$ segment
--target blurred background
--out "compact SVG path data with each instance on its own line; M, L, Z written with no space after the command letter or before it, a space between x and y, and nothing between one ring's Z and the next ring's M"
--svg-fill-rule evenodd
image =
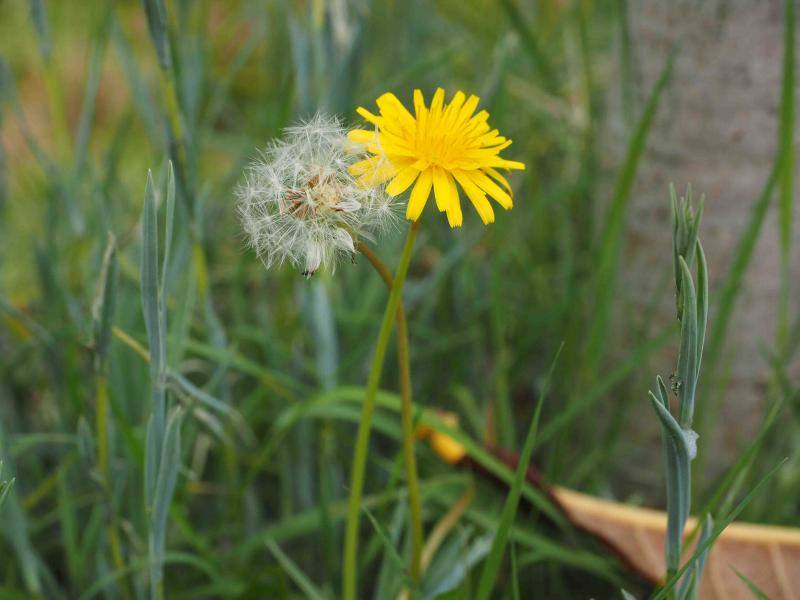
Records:
M468 210L461 231L426 212L406 288L415 403L455 411L465 432L481 444L518 452L549 368L562 342L532 459L551 483L634 504L664 507L659 429L646 397L657 373L669 377L677 354L668 185L706 195L701 235L711 271L711 318L698 403L695 502L704 503L741 456L739 495L786 456L788 461L746 508L745 520L793 525L799 520L800 250L794 181L795 77L791 48L793 24L782 1L456 0L167 1L163 30L152 26L155 1L88 2L0 0L0 456L3 479L16 479L0 518L0 596L5 597L137 597L146 591L147 524L143 499L145 428L152 406L140 283L141 217L148 168L162 201L169 159L174 163L178 197L166 280L170 406L185 406L177 484L169 512L165 584L169 597L292 597L294 580L263 544L270 538L326 593L337 593L343 516L360 389L365 379L387 292L363 259L307 281L289 268L267 271L246 245L237 221L233 190L256 152L298 119L324 110L356 123L355 108L390 90L409 106L413 88L478 93L492 125L515 142L504 154L528 168L511 176L516 206L487 228ZM526 508L515 521L516 569L506 564L497 597L511 597L511 581L549 597L611 597L619 587L647 589L599 544ZM443 462L423 443L418 450L429 530L473 481L476 502L446 541L426 575L427 590L461 597L498 518L507 489ZM376 417L366 488L373 524L362 525L362 591L378 598L397 595L403 580L386 542L406 543L398 414L383 405ZM117 241L113 311L104 325L92 307L103 294L103 257L110 231ZM403 239L398 231L375 249L393 268ZM381 386L391 395L398 388L392 349ZM97 397L108 398L108 420L97 420ZM98 463L98 445L106 444L106 463Z

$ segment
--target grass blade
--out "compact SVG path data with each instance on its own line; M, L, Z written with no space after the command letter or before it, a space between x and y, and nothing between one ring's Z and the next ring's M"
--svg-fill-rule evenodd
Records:
M172 161L168 161L168 165L167 176L166 211L165 234L164 239L164 250L160 281L161 297L164 301L162 304L162 313L164 309L163 305L168 297L168 286L169 278L167 274L169 265L170 250L172 245L174 214L175 210L175 181ZM162 329L166 320L162 318Z
M395 547L392 541L392 536L374 515L367 507L363 507L364 512L373 527L384 550L384 557L391 562L398 573L402 573L406 584L411 584L406 567L406 562Z
M779 125L779 146L782 165L779 181L779 219L781 280L778 319L778 345L782 346L785 342L788 334L790 314L790 300L792 289L792 234L794 190L795 154L793 139L795 128L795 31L796 27L795 16L795 0L785 0L784 23L784 54Z
M695 390L698 371L697 367L698 359L696 354L698 346L697 299L694 283L686 261L681 256L679 260L681 271L681 295L683 308L682 313L679 354L677 371L679 387L680 407L680 423L683 428L691 428L694 407Z
M171 503L177 481L177 477L180 466L180 429L183 418L183 410L179 407L173 411L168 420L164 437L158 474L154 491L153 508L150 519L150 576L151 594L153 598L163 598L163 570L168 509Z
M92 310L93 349L98 358L103 361L106 355L112 332L112 318L116 301L117 273L117 252L116 239L112 233L108 231L108 236Z
M104 57L113 18L114 4L110 3L105 6L94 35L95 40L86 81L80 115L75 135L74 166L76 175L82 170L85 164L92 126L96 111L97 98L101 80Z
M274 540L269 539L265 541L266 547L306 597L312 600L324 600L325 596L287 555L283 551Z
M533 450L537 429L542 407L546 399L551 377L561 351L562 344L555 357L544 383L540 399L533 416L520 456L519 461L491 548L482 571L476 596L480 600L485 600L489 598L500 568L501 563L522 492L522 487Z
M756 584L740 571L732 566L731 567L739 579L746 585L753 595L757 600L770 600L768 595L761 590Z
M703 543L698 543L693 554L675 574L666 582L665 586L653 595L651 600L663 600L673 589L687 570L693 566L694 562L708 550L729 524L733 522L752 500L766 482L787 462L785 458L769 471L731 512L721 519L719 524L713 530L713 531Z
M617 272L618 252L626 213L639 162L644 152L646 141L663 93L671 77L672 70L677 54L677 49L670 54L652 91L627 150L626 157L615 183L611 204L606 213L604 227L597 251L598 260L593 283L594 317L588 336L585 381L593 381L601 354L606 344L611 305L615 294Z
M558 82L555 76L555 70L547 57L543 52L539 43L534 33L518 6L516 0L502 0L502 5L506 12L510 23L517 31L526 46L537 71L547 89L552 90L557 88Z
M734 258L721 286L716 316L709 340L706 355L705 377L701 395L706 400L699 405L696 415L698 422L697 429L702 438L707 432L706 424L712 422L718 407L718 397L724 388L717 379L717 372L734 308L736 304L744 277L753 255L773 194L781 167L778 159L757 201L752 209L748 225L739 241Z
M9 492L12 488L14 483L14 478L8 481L4 481L0 480L0 508L1 508ZM2 460L0 463L0 476L2 476L3 466Z
M45 7L44 0L30 0L30 11L36 34L40 52L46 63L50 61L52 54L52 39Z
M160 383L160 377L164 370L165 346L164 333L161 328L162 322L161 298L159 293L158 256L158 240L155 190L151 171L148 172L142 221L142 243L141 276L142 302L149 344L151 384L153 388L153 396L154 432L159 445L163 434L165 411L165 403L163 387Z
M170 68L172 63L170 50L166 7L163 0L142 0L146 14L148 26L153 42L155 46L159 62L162 69Z
M28 519L18 498L16 490L11 489L11 485L7 482L2 492L3 502L0 508L0 535L7 540L8 544L13 550L12 554L19 564L24 585L29 594L37 596L42 592L42 576L39 565L43 564L32 544L29 529ZM9 460L4 460L4 456L8 457L7 441L2 421L0 421L0 464L5 463L13 471L13 463Z

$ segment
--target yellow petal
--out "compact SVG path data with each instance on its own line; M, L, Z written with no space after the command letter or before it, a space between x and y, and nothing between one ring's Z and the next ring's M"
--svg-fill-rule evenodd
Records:
M437 120L441 117L442 107L444 102L445 94L444 90L442 88L438 88L434 94L431 105L430 109L430 113L433 119L437 119Z
M403 146L394 144L383 143L373 148L372 146L368 147L370 151L377 154L380 153L384 154L388 156L393 155L415 158L417 153Z
M485 134L476 140L476 142L483 146L489 146L493 145L491 142L501 143L507 140L503 137L501 137L498 129L492 129L491 131Z
M356 129L348 132L347 139L353 142L365 144L370 143L374 141L376 137L376 132L367 130L360 129Z
M397 196L406 190L416 179L420 172L412 167L407 167L400 170L398 173L385 189L386 193L391 196Z
M422 91L416 88L413 93L413 98L415 113L418 119L419 119L422 113L427 110L425 106L424 97Z
M464 103L466 96L462 91L457 91L453 98L445 110L443 118L443 125L448 128L452 127L452 126L460 111Z
M461 227L463 222L463 214L461 208L460 203L458 199L447 208L447 214L448 222L451 228Z
M425 131L426 129L429 118L429 112L425 105L424 98L421 90L415 89L413 95L416 118L416 131Z
M464 171L454 171L453 174L458 182L462 187L475 208L484 224L489 224L495 221L494 212L486 196L469 177Z
M493 152L498 152L506 148L512 144L512 140L507 140L502 143L498 145L491 148Z
M358 178L358 183L366 187L370 187L382 184L396 175L397 169L389 161L381 159L372 169L365 172Z
M462 225L463 217L460 205L458 190L453 179L451 174L447 171L438 167L432 167L433 177L434 192L438 209L447 212L448 222L451 227L458 227Z
M510 185L504 176L496 170L492 168L488 168L484 170L487 173L502 185L505 190L510 194L511 193L511 189Z
M525 170L525 164L521 162L502 159L503 158L496 157L489 162L488 166L494 167L498 167L508 169L512 169Z
M424 159L418 159L418 160L414 162L412 166L418 170L421 171L427 170L430 165L430 162Z
M477 126L484 123L488 120L489 114L487 110L482 110L473 116L469 121L469 126Z
M370 112L366 109L362 107L358 107L356 111L363 118L368 121L376 125L380 125L380 118Z
M418 220L424 208L431 191L432 183L432 177L431 170L427 169L420 174L412 190L406 212L406 218L413 221Z
M479 170L469 172L469 176L473 182L506 209L510 209L514 206L511 196L502 189L484 173Z
M474 112L479 102L479 97L471 95L466 101L460 110L454 126L458 126L467 121Z
M413 129L414 125L414 118L411 114L394 94L389 92L382 95L375 101L382 113L397 119L405 128Z
M434 165L431 169L433 184L433 189L437 207L440 212L444 212L447 208L452 199L451 198L450 191L448 187L446 174L442 169Z
M349 167L349 173L354 176L358 176L363 174L374 169L377 165L380 159L379 157L375 156L368 158L364 159L355 163Z

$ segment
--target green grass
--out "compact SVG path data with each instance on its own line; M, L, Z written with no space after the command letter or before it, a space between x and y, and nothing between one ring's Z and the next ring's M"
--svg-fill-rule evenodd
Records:
M201 597L338 597L353 444L386 289L364 258L307 282L289 268L267 271L245 246L232 203L245 164L285 126L322 108L355 121L355 108L392 89L407 104L415 86L429 94L437 85L479 93L494 125L515 142L505 153L528 166L512 176L516 207L485 229L466 206L463 230L451 231L431 210L423 220L405 288L416 420L455 437L485 474L444 464L424 442L416 446L426 535L472 486L476 497L438 549L420 583L422 593L450 593L442 597L525 597L532 588L546 597L619 597L621 587L640 597L650 592L595 541L575 530L544 496L486 449L495 440L544 469L551 481L626 501L634 475L623 477L626 449L640 426L631 415L646 414L649 363L676 332L619 316L618 294L626 249L624 234L639 168L647 160L652 120L669 105L673 55L652 88L639 90L626 1L556 1L293 2L149 0L123 3L30 1L4 4L0 40L0 465L0 597L94 598ZM780 331L765 354L773 371L761 429L719 481L694 481L694 506L706 507L716 520L710 541L732 516L791 525L798 520L798 389L790 368L800 346L800 316L791 313L793 239L784 226L779 232L781 268ZM410 548L396 359L391 343L377 396L364 481L357 578L364 597L394 597L407 586ZM774 168L754 204L727 272L708 256L712 282L709 332L697 405L701 446L719 424L732 329L755 248L773 210L791 215L793 195L794 52L785 52ZM628 140L621 165L605 160L605 121L609 96L621 97ZM660 480L637 483L636 500L664 507ZM403 239L398 231L375 249L394 271ZM458 412L462 428L455 430L425 406ZM785 45L794 39L794 8L786 2ZM790 460L773 476L763 479L786 455ZM608 343L609 338L636 340L628 346Z

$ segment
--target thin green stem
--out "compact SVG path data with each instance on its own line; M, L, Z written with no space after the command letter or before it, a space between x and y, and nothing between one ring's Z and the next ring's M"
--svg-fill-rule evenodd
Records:
M358 428L350 479L350 490L345 533L343 575L343 600L355 600L357 587L357 564L356 560L358 547L359 521L369 439L376 398L387 347L401 297L402 289L405 280L419 223L414 222L409 229L381 325L366 388L366 393Z
M780 111L779 143L782 165L779 181L780 265L781 278L779 299L777 347L780 353L787 342L790 324L790 303L792 288L791 278L792 256L792 237L795 155L794 146L795 102L795 6L794 0L786 0L784 20L785 25L784 42L783 76Z
M403 439L403 453L405 465L411 526L411 547L410 576L413 583L418 584L421 571L421 559L424 540L419 485L415 453L415 439L413 421L413 410L407 321L402 301L399 301L396 318L397 328L396 340L400 381L402 435ZM372 249L359 241L357 248L370 262L391 291L393 284L391 272Z
M96 392L96 418L98 467L104 488L111 498L110 484L111 480L110 476L108 442L108 380L104 365L100 365L95 376ZM106 530L110 546L112 562L117 570L125 569L125 564L115 516L112 509ZM120 586L123 598L127 599L131 598L130 591L125 583L121 581Z
M105 373L96 373L96 418L97 440L98 467L105 486L109 481L107 419L108 421L108 391L107 378Z

